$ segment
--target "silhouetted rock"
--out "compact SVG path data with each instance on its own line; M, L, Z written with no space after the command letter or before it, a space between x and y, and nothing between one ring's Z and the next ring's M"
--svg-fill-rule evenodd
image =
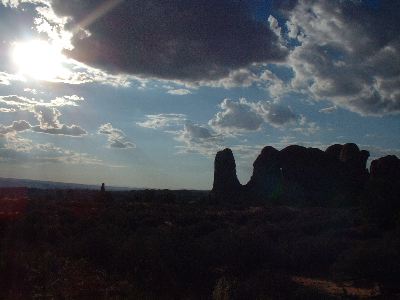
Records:
M369 152L365 150L360 151L360 150L357 145L352 143L348 143L348 144L343 145L340 155L340 160L346 164L351 171L353 175L359 175L361 176L367 174L366 165L369 156Z
M301 203L316 204L325 195L334 196L339 187L339 183L344 165L332 155L330 155L319 149L315 148L307 148L297 145L291 145L279 151L271 147L265 147L254 163L254 169L253 174L249 182L246 186L246 190L253 198L264 199L268 199L274 201L294 202Z
M361 207L368 221L378 224L380 226L388 229L400 224L400 159L393 155L389 155L372 161L370 169L370 179L361 198Z
M280 165L279 154L278 150L270 146L267 146L262 149L261 154L257 158L253 164L254 171L252 176L250 180L246 185L246 189L253 192L253 196L260 197L277 197L280 195L282 186L282 175Z
M395 182L400 180L400 160L397 156L393 155L389 155L372 161L370 169L370 175L371 179L378 180L383 180L389 182Z
M354 193L358 193L364 186L368 179L369 175L366 165L369 156L369 152L365 150L360 151L357 145L352 143L344 144L340 155L340 159L345 165L345 171L344 175L345 177L348 189Z
M335 144L330 146L324 151L327 153L327 154L337 159L338 160L340 160L341 150L342 152L343 145L339 144Z
M237 177L236 170L236 165L234 157L231 149L227 148L218 152L216 155L214 163L214 179L212 192L217 195L227 196L235 193L240 192L242 187Z
M360 151L358 146L356 144L352 143L347 143L342 146L342 149L340 153L340 160L344 162L352 161L353 160L357 159L358 156Z
M360 150L356 144L352 143L348 143L348 144L343 145L342 149L340 153L340 160L345 163L352 166L357 169L361 170L365 170L366 168L366 163L369 156L369 152L365 150L360 151Z
M340 179L342 172L341 163L333 156L317 148L307 148L296 145L292 145L285 148L280 151L280 161L284 180L285 194L286 201L308 204L322 204L321 201L327 202L329 197L329 199L335 197L336 193L341 190L340 185Z
M323 170L327 156L324 152L319 149L313 148L306 148L302 146L292 145L285 148L280 151L280 161L284 178L287 180L304 184L305 185L310 185L307 183L313 183L317 179L318 179L316 175L320 175Z
M324 205L335 202L339 205L347 204L352 205L368 179L369 175L366 165L369 155L368 151L360 150L357 145L349 143L344 145L336 144L329 147L325 151L315 148L308 148L297 145L291 145L279 151L272 147L268 146L263 149L253 164L253 173L250 180L243 189L245 195L258 200L279 200L289 203L302 203L306 205ZM242 190L236 175L236 167L232 152L229 148L217 153L215 164L213 192L222 195L232 194Z

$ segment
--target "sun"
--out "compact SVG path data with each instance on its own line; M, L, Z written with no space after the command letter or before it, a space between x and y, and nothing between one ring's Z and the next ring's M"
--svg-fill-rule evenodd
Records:
M14 43L11 53L12 61L16 66L20 75L33 79L51 81L56 79L62 75L65 71L63 64L66 60L65 56L62 54L61 49L45 41L36 40L25 42L18 42Z

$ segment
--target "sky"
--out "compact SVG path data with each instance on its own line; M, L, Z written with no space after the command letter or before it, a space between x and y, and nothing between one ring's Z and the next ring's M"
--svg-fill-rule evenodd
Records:
M269 145L281 149L292 144L324 149L331 144L353 142L370 152L370 160L389 154L400 156L400 1L394 0L247 0L172 0L168 1L154 0L0 0L0 177L7 177L106 185L153 188L186 189L211 189L214 157L217 151L230 147L235 155L239 179L243 185L250 179L253 162L263 147Z

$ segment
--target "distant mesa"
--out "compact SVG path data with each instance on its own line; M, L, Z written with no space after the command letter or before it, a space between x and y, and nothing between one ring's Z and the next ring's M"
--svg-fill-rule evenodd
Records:
M218 152L215 158L214 180L212 195L218 198L227 198L231 199L241 197L262 200L274 200L279 199L289 203L301 201L306 205L324 204L320 201L332 201L336 202L352 200L356 201L357 197L365 187L370 178L381 178L385 180L392 180L400 178L400 160L395 156L388 156L373 161L371 165L371 176L366 166L369 156L369 152L365 150L360 150L356 144L352 143L343 144L335 144L328 147L325 151L315 148L308 148L297 145L288 146L280 151L270 146L264 148L253 164L253 174L247 184L241 185L237 177L235 160L232 151L228 148Z

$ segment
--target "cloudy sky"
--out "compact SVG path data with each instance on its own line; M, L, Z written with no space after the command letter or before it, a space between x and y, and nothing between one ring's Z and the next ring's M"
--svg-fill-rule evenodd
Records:
M240 181L245 184L252 172L252 162L264 146L271 145L280 149L292 143L324 149L330 144L352 142L371 152L371 159L388 154L400 155L400 0L275 0L172 0L168 1L154 0L0 0L0 176L71 182L139 187L208 189L212 186L213 160L215 152L229 146L235 154Z

